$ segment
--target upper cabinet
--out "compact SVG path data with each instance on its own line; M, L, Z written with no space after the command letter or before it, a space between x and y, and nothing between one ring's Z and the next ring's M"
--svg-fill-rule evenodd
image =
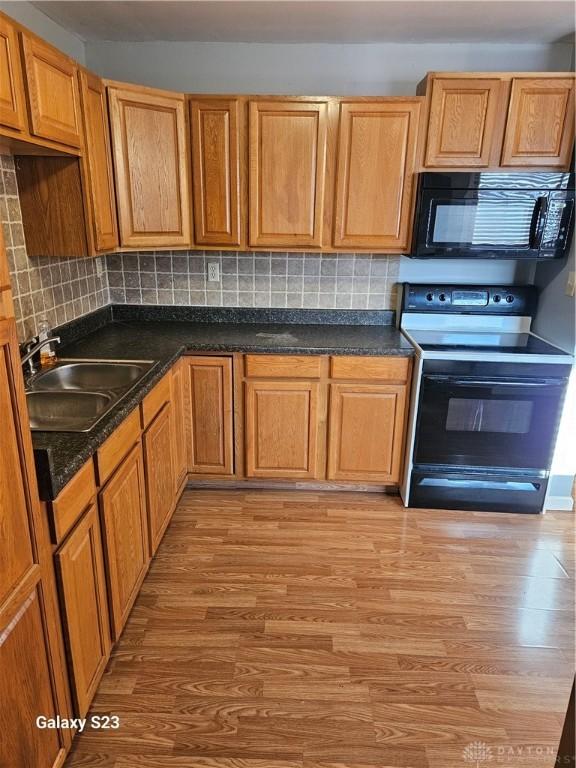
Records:
M245 101L237 98L195 97L190 102L193 189L194 193L195 242L199 245L230 246L240 247L245 239L244 185L245 157Z
M131 247L157 247L186 246L191 244L191 209L189 189L189 171L185 109L185 99L183 95L145 88L133 88L115 84L109 90L109 98L121 245Z
M424 164L428 168L453 168L480 169L506 167L521 167L535 169L569 169L574 140L574 78L562 73L537 73L526 75L511 73L430 73L419 88L426 90L428 109L428 125Z
M413 185L421 99L393 99L341 102L340 112L334 233L335 247L382 249L388 250L405 249L409 243Z
M488 78L457 78L433 77L431 81L431 91L429 105L429 119L425 161L426 167L455 167L463 165L481 168L486 168L493 162L498 163L498 144L495 138L498 110L502 107L501 98L503 84L499 76Z
M22 38L32 133L39 137L75 147L81 147L81 117L77 66L74 61L38 38L22 33Z
M24 130L26 126L25 98L20 57L19 53L17 32L14 26L4 17L0 15L0 125L17 130Z
M328 100L320 100L280 98L276 100L254 100L249 103L249 198L250 224L249 245L256 246L319 248L322 244L327 146Z
M109 133L108 109L104 85L99 78L86 71L81 71L80 76L82 105L85 133L85 166L87 178L87 188L89 208L91 212L92 239L95 252L107 251L115 248L118 244L116 205Z
M510 102L501 162L502 166L544 166L565 168L569 166L574 140L574 78L544 78L516 77L512 79Z

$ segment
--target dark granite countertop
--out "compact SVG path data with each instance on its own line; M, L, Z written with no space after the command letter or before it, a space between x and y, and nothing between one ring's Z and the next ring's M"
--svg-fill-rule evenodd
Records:
M198 351L352 355L395 356L412 356L413 348L392 324L393 312L349 312L263 311L262 322L254 309L245 314L240 310L203 310L192 316L184 310L179 316L174 310L167 318L160 308L128 308L121 307L98 312L80 321L58 329L63 341L57 352L60 358L136 360L154 360L155 364L138 384L88 433L33 432L33 441L41 500L53 500L66 484L129 414L182 354ZM341 323L334 322L337 314ZM367 320L375 324L363 324Z

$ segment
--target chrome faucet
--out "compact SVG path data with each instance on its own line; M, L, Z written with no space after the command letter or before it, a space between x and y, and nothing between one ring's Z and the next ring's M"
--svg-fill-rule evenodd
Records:
M61 341L59 336L51 336L36 343L30 342L26 347L26 353L21 359L21 363L23 367L28 363L28 374L33 375L38 372L34 364L33 358L36 353L45 346L53 342L58 344Z

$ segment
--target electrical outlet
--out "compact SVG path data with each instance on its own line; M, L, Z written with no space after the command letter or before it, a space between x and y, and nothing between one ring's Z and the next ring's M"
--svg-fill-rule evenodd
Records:
M96 273L97 277L102 277L104 269L103 265L103 261L102 257L98 257L95 259Z
M576 272L572 271L568 274L565 291L567 296L574 297L576 294Z
M220 266L219 262L208 262L208 282L220 282Z

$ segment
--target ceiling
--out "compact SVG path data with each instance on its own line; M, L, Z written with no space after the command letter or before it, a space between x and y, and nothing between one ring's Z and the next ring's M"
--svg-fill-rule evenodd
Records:
M540 43L571 42L575 32L573 0L290 0L195 0L165 1L77 0L38 0L32 4L62 26L86 41L176 41L280 43L457 42Z

